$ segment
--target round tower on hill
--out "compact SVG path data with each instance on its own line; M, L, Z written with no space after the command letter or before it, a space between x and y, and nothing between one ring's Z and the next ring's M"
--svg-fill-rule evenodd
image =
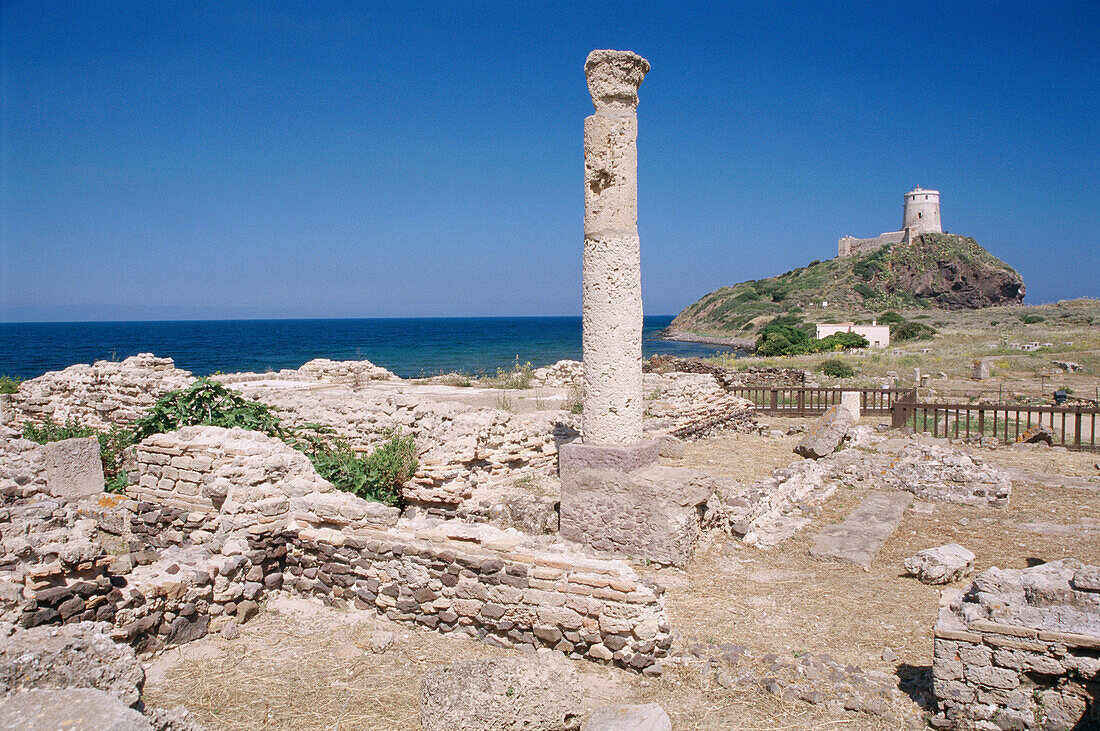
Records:
M917 187L905 195L903 222L903 229L909 229L913 236L925 233L942 233L942 228L940 214L939 192L935 190L927 190Z

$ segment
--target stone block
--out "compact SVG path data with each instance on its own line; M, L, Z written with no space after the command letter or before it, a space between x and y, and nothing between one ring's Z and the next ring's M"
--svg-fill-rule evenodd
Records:
M857 391L846 391L841 394L840 406L849 413L853 421L859 421L861 413L861 394Z
M562 445L559 450L559 473L564 476L568 472L580 470L604 470L620 472L629 472L656 464L660 455L660 442L656 440L644 440L635 445L623 447L592 445L577 441Z
M127 706L116 697L100 690L89 688L67 688L63 689L37 689L13 696L0 703L0 729L20 730L29 729L80 729L84 731L151 731L155 727L140 712Z
M11 403L11 394L0 394L0 424L5 424L12 420L13 414Z
M425 731L472 731L481 729L539 731L560 731L579 728L583 706L580 682L573 666L560 652L506 658L469 660L438 666L424 675L420 690L421 719Z
M582 731L671 731L672 727L671 721L661 706L653 703L640 705L610 705L596 708L582 727Z
M957 580L970 571L975 558L974 554L959 544L948 544L943 546L923 550L906 560L904 564L907 573L916 577L924 584L946 584Z
M801 456L813 459L819 459L833 453L841 444L854 421L850 409L841 405L835 405L830 407L822 417L809 430L804 438L796 446L794 451Z
M46 468L47 488L53 496L74 500L104 492L105 482L98 441L95 437L69 439L46 444Z
M627 472L608 469L571 468L562 472L561 519L560 535L567 539L577 541L595 549L666 564L683 565L690 559L700 531L702 509L716 487L714 479L703 472L655 465Z

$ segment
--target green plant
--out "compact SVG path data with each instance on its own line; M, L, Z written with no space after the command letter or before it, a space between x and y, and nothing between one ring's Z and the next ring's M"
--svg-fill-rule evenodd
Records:
M825 375L836 378L850 378L856 375L855 369L850 365L839 359L829 359L821 362L818 366L819 370Z
M879 292L865 282L858 282L851 288L865 299L872 299L879 296Z
M517 356L512 368L508 370L498 367L496 376L489 381L488 385L493 388L517 390L529 388L533 373L530 362L521 364Z
M1038 315L1028 314L1024 314L1019 317L1021 321L1026 324L1033 324L1045 321L1044 317Z
M569 397L565 405L566 410L573 414L579 414L583 413L583 387L574 384L569 390Z
M386 432L388 439L368 454L361 455L331 427L317 424L308 424L297 429L287 443L307 455L321 476L341 490L390 505L400 505L401 486L412 477L418 465L415 441L411 435L401 435L396 432Z
M177 430L185 426L200 425L218 426L228 428L238 427L249 430L258 431L283 440L287 434L273 408L262 402L251 400L219 383L206 378L200 378L186 389L169 392L163 396L142 416L133 425L134 441L138 442L151 435Z
M47 416L40 426L30 421L25 421L23 431L23 438L40 444L44 444L74 438L90 437L96 435L96 429L78 423L75 418L71 418L63 424L55 423L51 417Z
M936 334L936 330L927 324L909 321L904 321L900 323L891 324L890 329L891 340L895 342L904 342L917 340L930 339Z
M514 413L515 411L515 403L509 396L507 390L503 390L502 393L498 395L495 405L497 409Z
M4 375L6 376L0 376L0 394L12 394L17 392L22 379Z
M898 313L891 310L887 310L879 315L877 319L880 324L886 324L891 325L905 322L905 319Z

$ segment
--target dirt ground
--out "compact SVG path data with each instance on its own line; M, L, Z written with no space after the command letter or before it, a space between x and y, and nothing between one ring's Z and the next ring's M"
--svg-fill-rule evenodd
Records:
M904 677L925 677L931 662L932 632L941 591L903 575L903 560L921 549L958 541L976 554L976 571L991 567L1020 568L1038 562L1070 557L1100 565L1100 481L1077 480L1065 486L1050 474L1095 475L1098 455L1003 449L978 453L990 462L1039 474L1015 480L1009 508L999 509L937 503L908 511L867 572L853 565L815 561L807 553L817 531L846 517L871 488L839 488L810 526L773 549L759 550L722 535L707 536L687 570L636 567L666 586L666 608L677 636L674 651L695 644L736 643L756 657L769 653L795 658L805 652L828 653L839 661ZM185 705L209 729L419 729L417 695L420 677L435 664L465 658L509 653L476 642L387 622L369 613L328 609L301 598L276 600L233 641L211 636L154 660L145 697L151 706ZM611 702L661 703L677 729L886 729L900 726L866 714L836 713L796 701L785 702L759 691L718 687L696 668L669 664L661 679L646 679L634 673L579 660L589 708ZM797 458L790 451L799 438L732 435L690 444L682 464L751 483ZM395 646L380 656L367 651L369 635L381 627L396 633ZM771 427L782 430L809 420L765 419ZM921 711L914 702L908 708L910 719L919 719ZM892 663L882 660L885 647L898 655Z

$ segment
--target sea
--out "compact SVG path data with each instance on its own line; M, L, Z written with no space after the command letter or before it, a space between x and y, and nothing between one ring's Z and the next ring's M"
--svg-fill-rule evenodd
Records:
M495 374L498 368L508 369L517 363L538 367L566 359L581 360L581 317L483 317L479 318L401 318L32 323L0 323L0 375L28 379L78 363L121 359L144 352L174 359L176 366L200 376L214 373L263 372L295 368L316 357L337 360L366 359L408 379L448 372ZM643 331L643 355L707 356L728 351L728 347L661 340L657 335L673 321L671 316L645 316Z

